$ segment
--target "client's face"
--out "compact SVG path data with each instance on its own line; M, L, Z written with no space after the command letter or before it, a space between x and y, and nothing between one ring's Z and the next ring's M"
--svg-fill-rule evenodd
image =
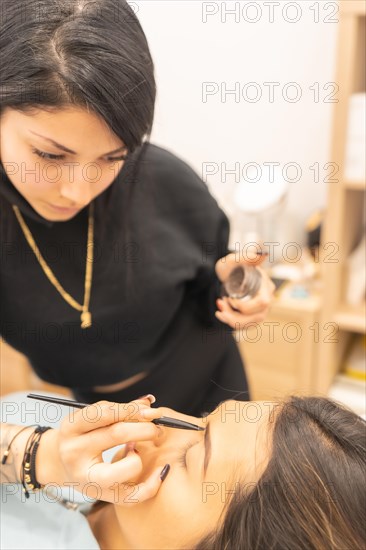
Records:
M202 419L181 414L166 408L159 408L162 415L179 418L195 423L206 428L206 431L197 432L162 427L160 436L153 441L137 443L136 447L144 466L143 476L135 482L140 482L160 465L171 464L171 469L156 497L129 508L115 506L115 512L118 520L123 542L125 548L170 548L189 548L203 536L218 526L225 504L236 488L249 488L259 480L268 462L270 453L270 428L274 421L274 403L225 401L212 414ZM124 452L119 451L114 460L121 458Z

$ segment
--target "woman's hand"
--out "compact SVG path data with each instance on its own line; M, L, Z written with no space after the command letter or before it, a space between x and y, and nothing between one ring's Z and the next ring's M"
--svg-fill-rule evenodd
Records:
M140 399L127 404L123 404L101 401L80 410L74 411L68 416L64 418L59 429L49 430L42 437L37 457L36 467L38 481L43 485L50 483L71 487L90 498L127 506L133 505L155 496L161 485L160 475L165 464L158 468L142 483L134 485L133 480L142 473L142 463L140 457L133 449L133 445L126 445L126 454L124 458L112 463L104 463L101 455L104 451L119 445L140 441L153 440L160 436L161 428L143 418L143 410L150 410L150 400ZM149 420L155 415L149 414Z
M246 301L225 297L217 301L217 307L221 310L216 312L216 317L222 322L237 330L244 328L251 323L260 323L264 321L268 314L272 303L276 287L265 271L259 266L266 258L266 256L257 256L253 259L247 258L248 259L238 261L235 254L231 254L219 260L216 265L216 272L220 280L224 283L228 278L232 270L239 265L247 266L245 265L255 266L260 272L262 276L262 284L257 294L253 299Z

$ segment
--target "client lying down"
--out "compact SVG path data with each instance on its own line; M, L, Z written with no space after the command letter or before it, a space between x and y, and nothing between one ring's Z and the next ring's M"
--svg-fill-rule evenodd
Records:
M29 541L33 529L44 532L44 548L73 548L103 549L276 550L354 550L364 548L366 543L364 515L365 507L365 421L339 404L325 398L291 397L281 403L225 401L212 413L202 418L187 416L166 408L151 408L147 399L123 406L102 401L98 404L103 410L103 420L90 424L81 409L63 420L59 429L47 432L42 436L58 448L61 456L57 469L63 472L56 481L81 479L111 489L103 491L103 499L91 504L83 513L67 510L54 502L47 505L53 512L51 537L45 520L33 510L42 505L19 499L11 508L2 490L2 520L6 525L11 515L17 513L18 539L15 531L3 537L1 548L31 548ZM158 426L150 421L165 416L185 420L203 427L204 431L194 431ZM54 466L46 467L46 442L37 460L37 476L44 485ZM119 449L110 464L103 464L99 450L116 446L117 442L128 445ZM73 539L65 542L65 514L73 517ZM86 450L95 445L93 464L84 475ZM111 420L107 415L130 407L130 415ZM32 522L26 523L27 507L32 510ZM124 493L117 498L112 498L120 484ZM138 412L131 414L134 405Z

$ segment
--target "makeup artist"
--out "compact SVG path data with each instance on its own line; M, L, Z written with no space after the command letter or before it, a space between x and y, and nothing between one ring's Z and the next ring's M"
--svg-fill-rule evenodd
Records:
M1 35L0 140L0 217L1 247L0 292L0 334L8 344L26 356L37 375L46 382L70 388L75 399L88 404L103 400L125 403L152 392L160 403L193 416L214 410L223 399L250 400L244 367L232 330L265 320L275 287L262 268L262 285L257 297L248 302L220 300L220 286L238 261L228 250L229 221L197 173L174 154L149 142L153 124L156 91L154 67L144 33L131 7L123 0L105 0L101 2L66 1L4 0ZM252 256L239 261L259 266L264 259ZM192 138L199 142L192 125Z

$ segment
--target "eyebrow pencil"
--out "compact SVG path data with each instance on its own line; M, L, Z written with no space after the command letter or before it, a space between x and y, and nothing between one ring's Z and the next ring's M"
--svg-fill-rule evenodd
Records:
M255 253L256 255L263 256L268 256L270 252L261 250L256 250ZM236 254L236 252L232 250L228 250L232 253L230 254Z
M180 429L200 431L204 431L206 429L199 426L183 420L163 416L159 418L150 421L155 424L167 427ZM82 409L90 405L60 398L35 394L28 394L27 397L30 398L57 404L69 406L76 408Z

